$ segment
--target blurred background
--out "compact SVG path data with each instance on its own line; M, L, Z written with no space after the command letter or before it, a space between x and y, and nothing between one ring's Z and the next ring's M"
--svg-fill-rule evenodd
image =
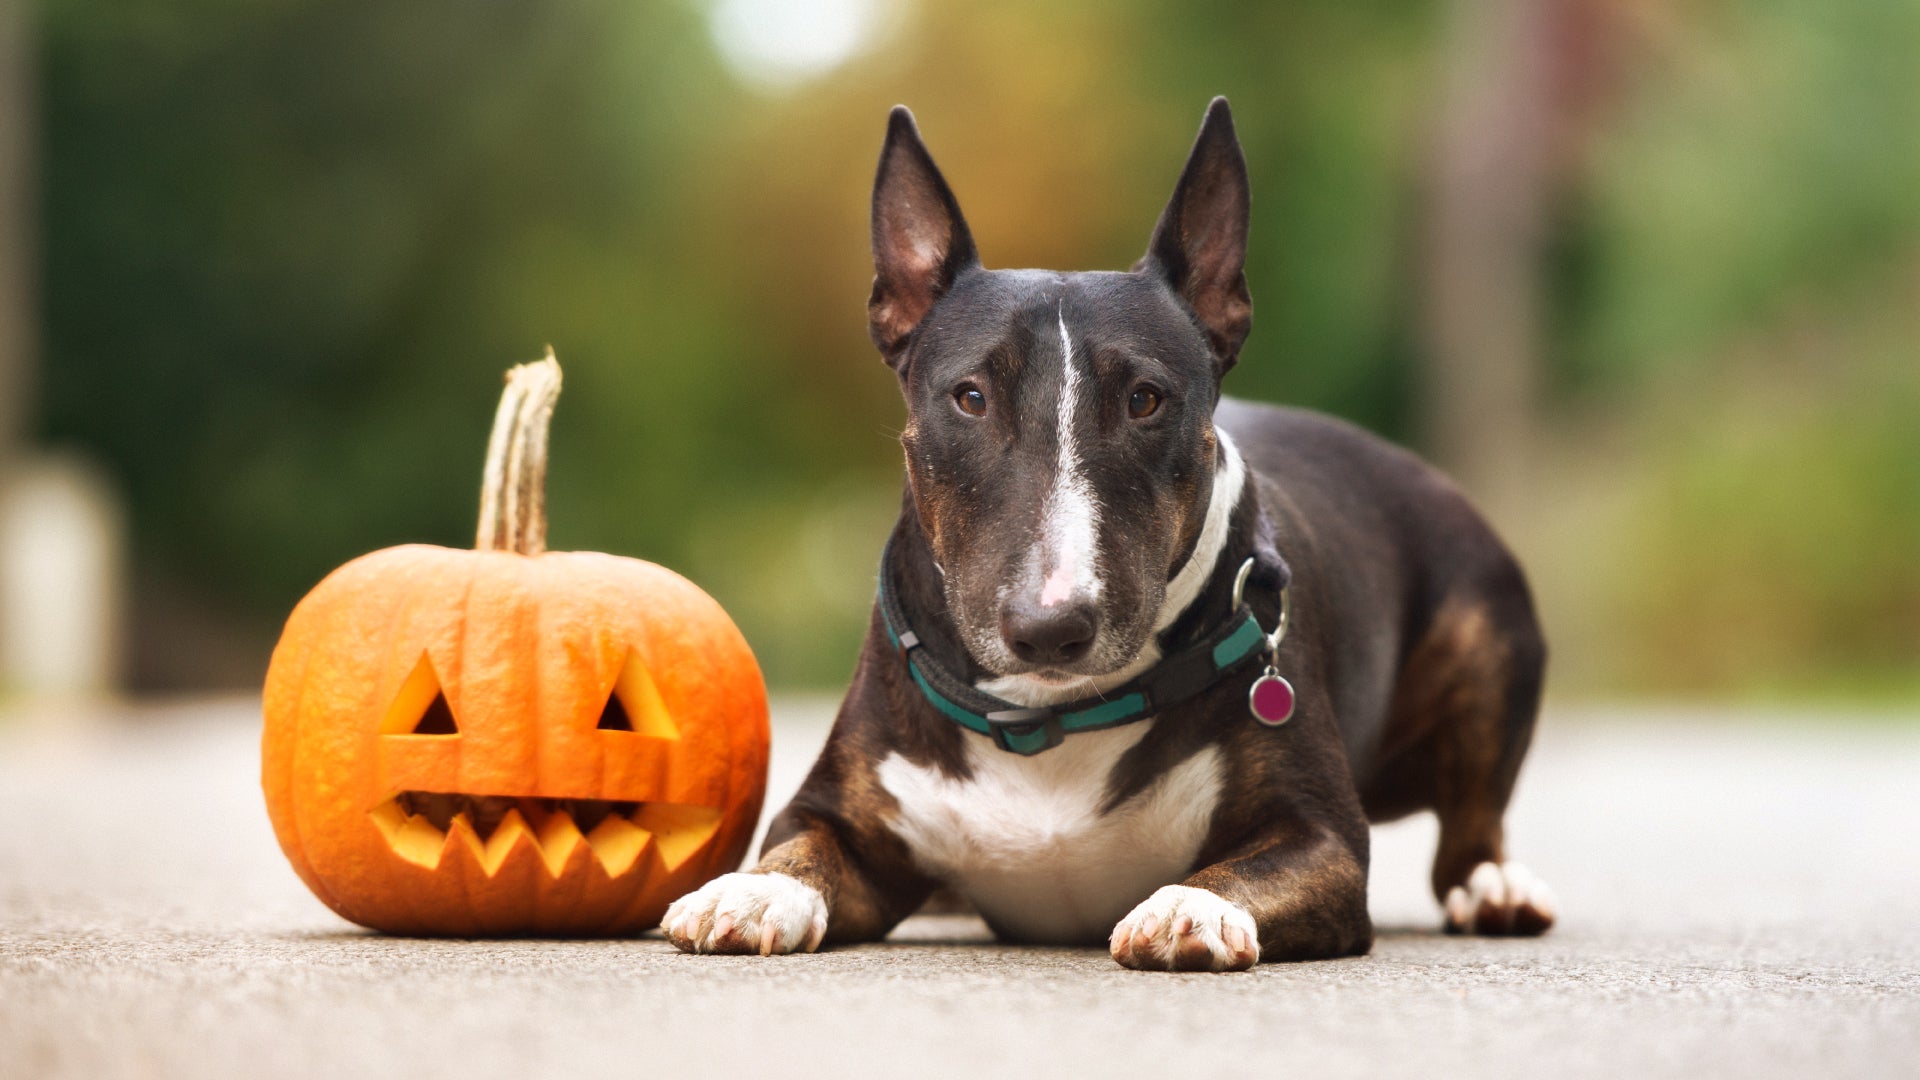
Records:
M1326 409L1420 449L1478 496L1530 567L1555 652L1549 694L1568 699L1836 703L1914 716L1920 672L1920 5L1892 0L969 0L414 0L0 0L0 699L257 688L281 619L324 573L362 552L406 541L471 545L483 448L503 369L554 345L568 375L554 430L551 545L646 557L687 573L735 614L777 690L835 690L847 680L871 599L873 564L899 501L898 391L865 337L867 191L888 106L909 103L966 210L987 265L1123 269L1141 252L1211 94L1230 96L1253 174L1255 330L1228 392Z

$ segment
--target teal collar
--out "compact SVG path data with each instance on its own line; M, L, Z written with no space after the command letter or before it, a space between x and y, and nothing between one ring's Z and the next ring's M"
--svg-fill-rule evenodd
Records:
M934 660L911 628L889 580L891 542L882 557L878 602L887 634L919 690L940 714L964 728L990 737L1001 749L1029 757L1059 745L1068 734L1107 729L1143 720L1210 689L1260 656L1270 639L1247 604L1239 601L1231 615L1195 644L1162 660L1152 669L1108 693L1048 707L1025 708L979 690Z

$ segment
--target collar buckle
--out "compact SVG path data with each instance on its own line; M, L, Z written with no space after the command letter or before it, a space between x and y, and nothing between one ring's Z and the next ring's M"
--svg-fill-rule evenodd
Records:
M1064 741L1065 733L1055 715L1048 709L1017 709L986 714L993 740L1000 749L1026 756L1030 756L1058 746Z
M995 744L1003 750L1029 756L1060 745L1065 734L1052 709L1041 707L999 710L985 714Z

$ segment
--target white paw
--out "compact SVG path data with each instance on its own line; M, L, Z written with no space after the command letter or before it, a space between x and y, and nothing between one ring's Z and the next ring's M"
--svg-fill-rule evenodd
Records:
M1452 888L1445 901L1446 928L1449 933L1471 933L1493 936L1517 935L1528 936L1541 934L1554 923L1558 905L1550 887L1518 862L1495 863L1484 862L1476 866L1465 885Z
M1110 938L1110 953L1119 964L1134 969L1204 971L1244 970L1253 966L1259 959L1258 932L1248 911L1206 890L1177 885L1164 886L1138 905L1116 925Z
M827 907L820 891L790 876L778 873L729 873L672 903L661 922L669 940L682 951L701 953L758 953L766 955L816 950L827 927Z

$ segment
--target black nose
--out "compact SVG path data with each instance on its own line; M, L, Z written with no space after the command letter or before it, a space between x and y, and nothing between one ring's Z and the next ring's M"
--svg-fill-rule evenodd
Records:
M1098 629L1098 612L1091 603L1069 603L1047 608L1014 601L1003 610L1001 622L1002 636L1016 657L1027 664L1070 664L1086 656L1091 648Z

